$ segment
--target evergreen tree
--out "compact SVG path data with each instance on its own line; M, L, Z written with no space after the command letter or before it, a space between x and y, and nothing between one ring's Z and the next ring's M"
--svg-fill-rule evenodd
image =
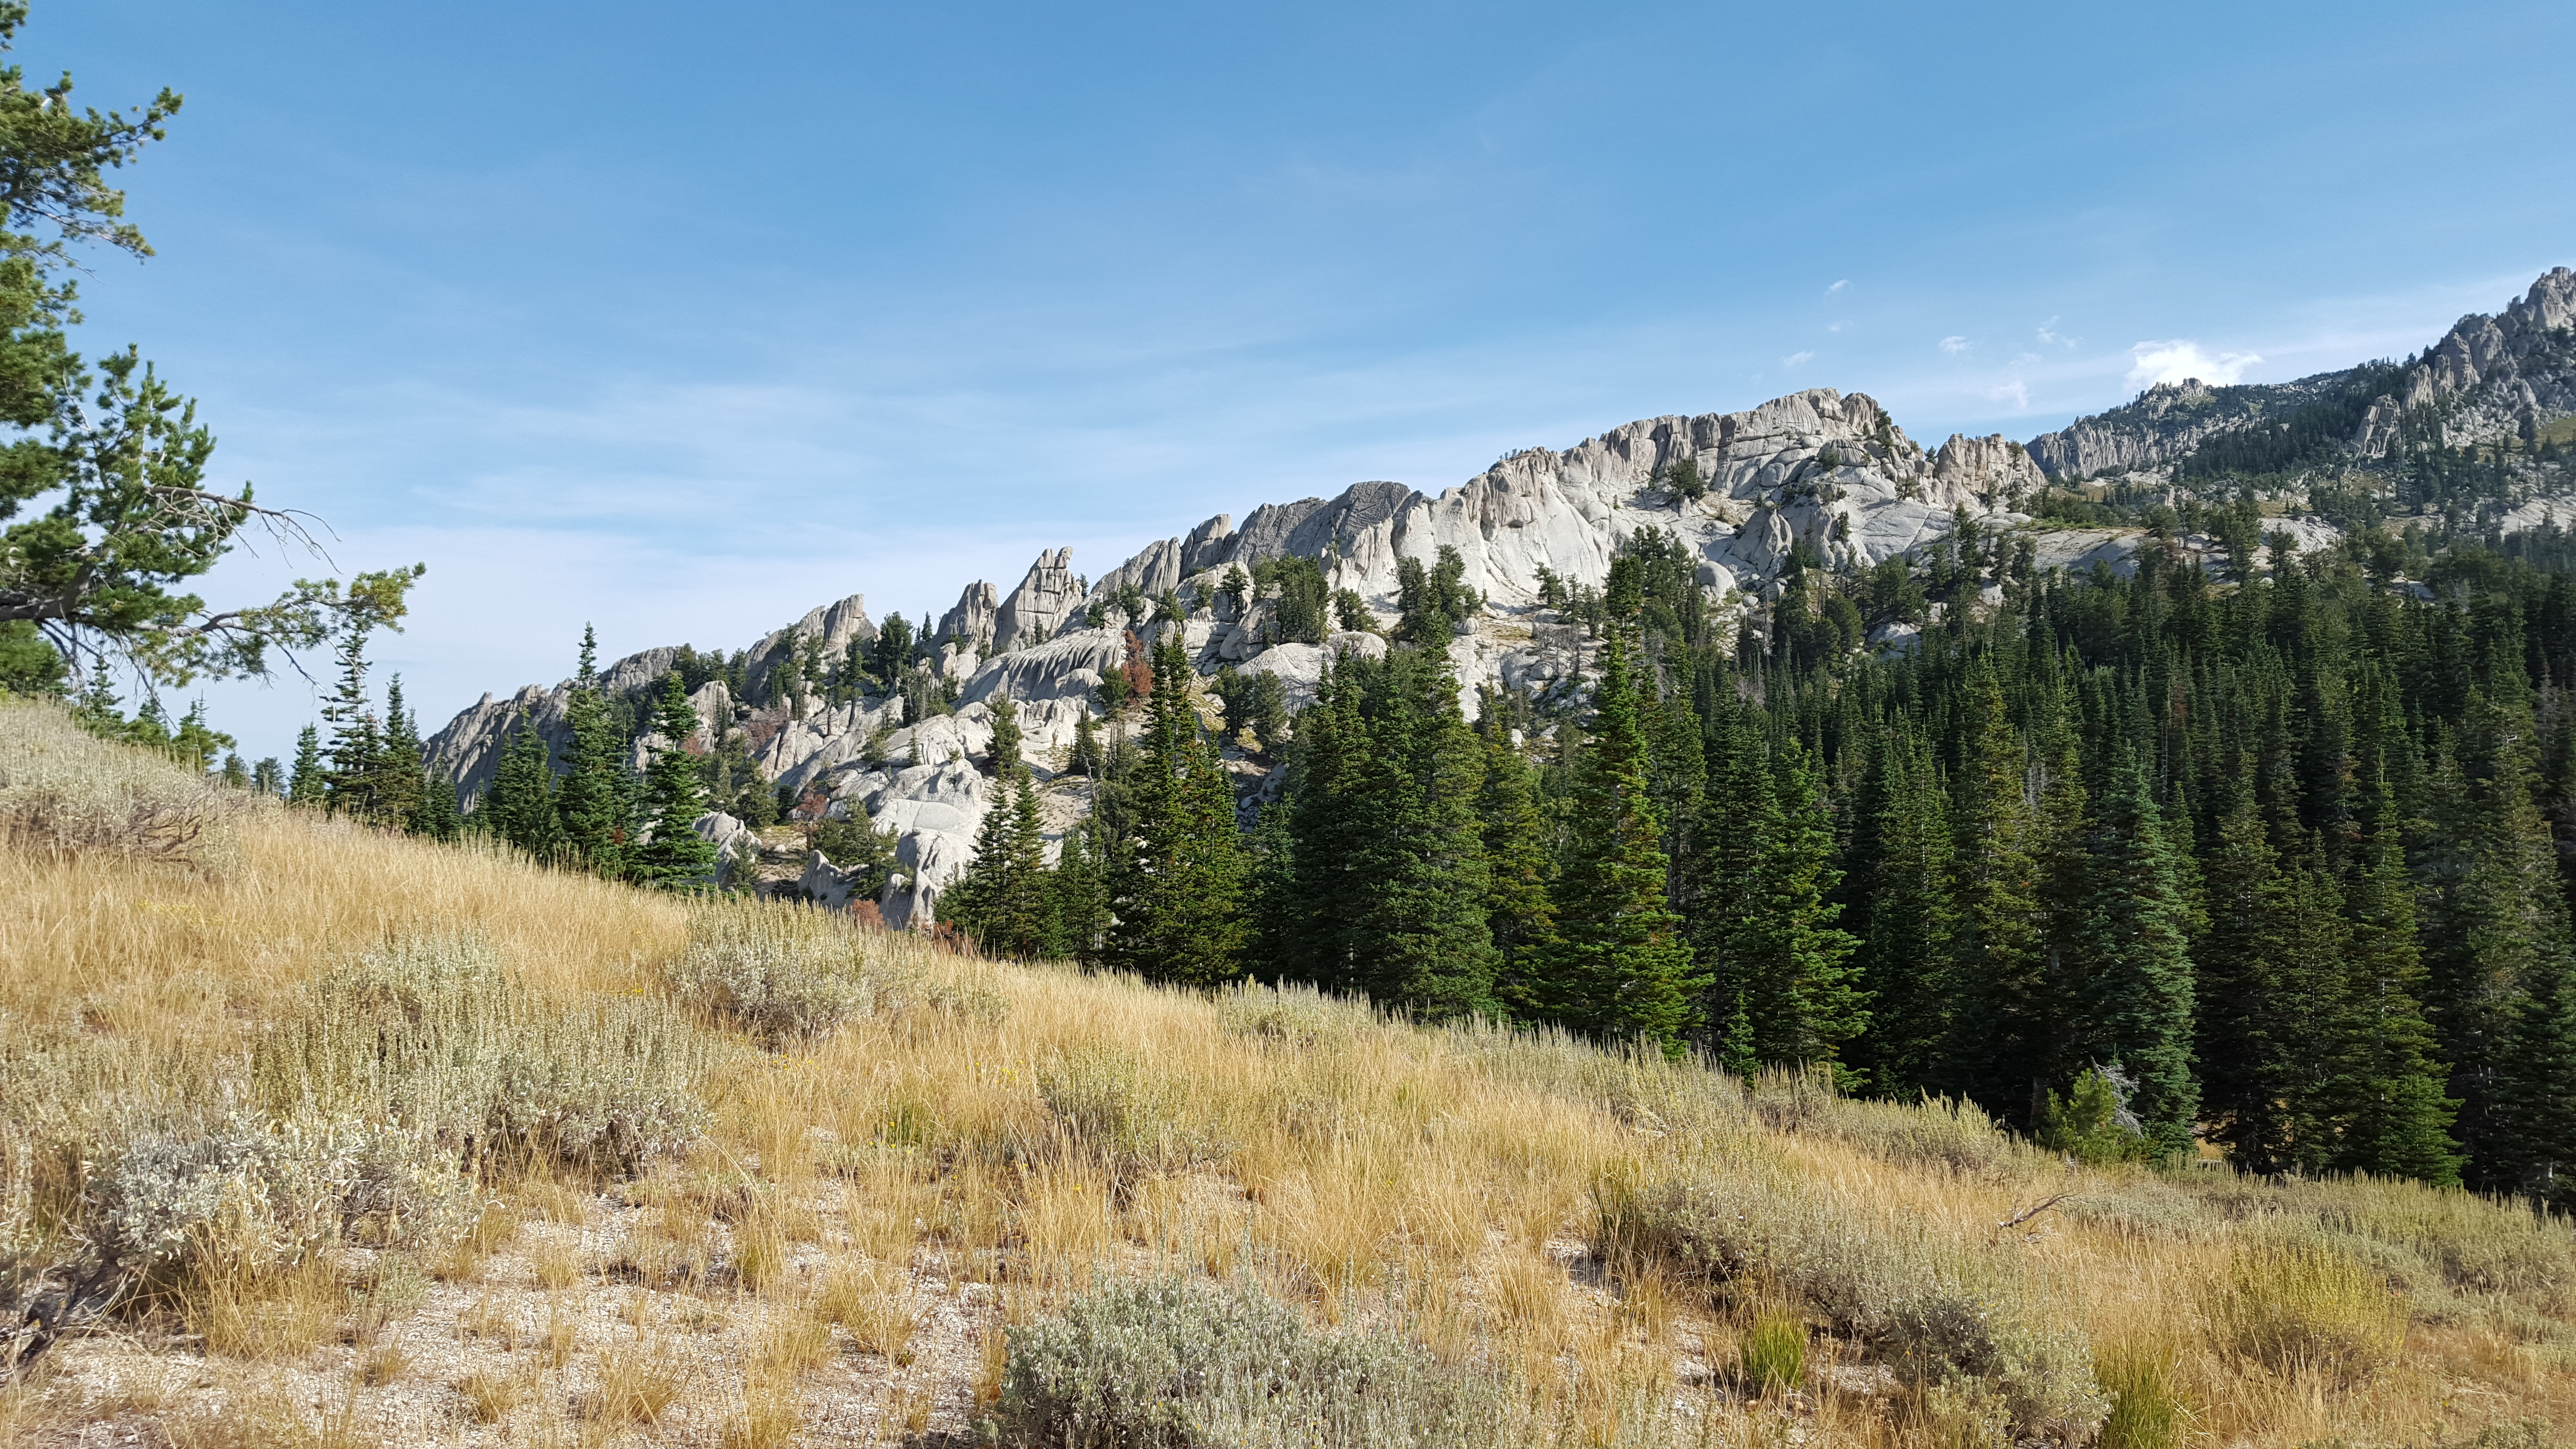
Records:
M314 725L308 724L299 731L290 779L285 793L290 804L321 807L327 800L328 772L323 762L318 731Z
M565 771L554 792L564 850L601 877L620 880L626 873L626 853L632 838L621 743L600 688L595 664L595 632L586 624L577 675L566 710L570 736Z
M1964 757L1953 817L1957 961L1951 971L1959 989L1943 1074L1949 1090L1964 1091L2009 1120L2027 1123L2050 1058L2039 860L2039 821L2025 793L2025 751L2005 711L2003 692L1991 664L1980 663L1966 687Z
M374 807L378 819L395 828L422 834L422 816L427 788L426 769L415 717L407 710L398 674L388 682L386 719L372 771L375 782Z
M642 783L639 816L648 836L625 851L627 877L640 884L665 889L697 888L712 883L716 862L716 846L696 833L695 823L709 812L699 768L686 746L701 725L676 671L664 674L655 703L652 738L648 743L651 758Z
M334 812L363 816L373 813L383 744L365 680L367 629L357 628L345 632L335 651L340 668L338 682L320 712L330 731L324 789L325 805Z
M2135 1085L2128 1105L2149 1142L2161 1153L2185 1152L2191 1149L2200 1100L2193 1068L2195 980L2187 946L2192 922L2157 810L2134 758L2121 756L2085 843L2083 922L2078 947L2082 979L2079 1053L2090 1063L2121 1065Z
M1241 977L1246 933L1242 895L1245 860L1236 823L1232 788L1214 750L1204 741L1191 700L1189 657L1176 637L1158 644L1153 655L1153 685L1142 757L1133 779L1133 833L1110 861L1110 921L1103 956L1106 965L1151 979L1212 987Z
M1677 918L1667 905L1662 825L1648 796L1646 748L1625 620L1614 620L1603 645L1590 742L1576 782L1568 853L1556 890L1557 934L1549 956L1551 1016L1567 1026L1611 1038L1645 1037L1675 1054L1696 1023L1694 1002L1707 980L1696 973Z
M1530 765L1512 745L1508 731L1488 715L1483 727L1484 781L1479 805L1486 858L1486 916L1495 953L1494 997L1512 1015L1533 1018L1544 1016L1548 997L1545 973L1554 931L1555 907L1549 891L1556 872L1547 846L1548 824L1540 806Z
M561 841L559 816L554 797L554 776L549 745L531 720L521 718L507 738L487 796L477 813L488 815L490 828L500 838L540 859L550 859Z
M1091 713L1085 707L1078 717L1075 736L1067 766L1067 773L1080 775L1097 780L1101 771L1103 755Z
M1008 694L997 689L987 701L993 732L990 754L990 774L997 782L1007 787L1012 778L1024 768L1021 758L1022 734L1015 707Z
M854 799L842 802L843 816L826 818L814 823L806 835L806 847L821 854L848 877L853 900L878 900L899 866L894 839L876 829L864 802Z
M2530 1025L2532 1001L2557 994L2570 948L2570 928L2551 843L2532 794L2531 718L2517 698L2473 687L2455 746L2442 753L2431 787L2431 832L2440 843L2423 863L2432 884L2425 927L2429 1014L2453 1069L2449 1095L2461 1100L2457 1132L2468 1159L2467 1180L2483 1190L2520 1191L2528 1169L2529 1146L2512 1118L2517 1105L2549 1091L2547 1028Z
M413 819L413 831L434 840L453 841L462 836L463 820L459 810L457 785L449 772L442 766L430 774L421 804Z
M1056 918L1058 903L1046 863L1044 833L1031 776L1024 766L1006 770L1003 798L988 811L978 834L977 855L961 878L937 904L942 918L958 924L988 953L1022 960L1042 958L1057 946L1062 934Z
M1374 1000L1437 1020L1491 1011L1495 953L1487 913L1490 879L1477 809L1484 784L1484 749L1462 717L1445 637L1391 655L1383 677L1385 698L1370 731L1368 780L1370 833L1358 871L1361 898L1353 926L1360 940L1358 983Z
M1843 874L1834 864L1834 841L1816 776L1803 746L1792 738L1776 758L1772 782L1772 827L1762 844L1756 880L1756 907L1733 965L1750 1012L1756 1055L1766 1063L1830 1066L1846 1085L1854 1084L1848 1069L1838 1060L1843 1044L1861 1031L1869 1020L1867 1001L1850 958L1858 941L1834 924L1843 908L1831 898Z
M1109 924L1108 888L1105 864L1094 842L1094 828L1088 821L1065 833L1060 844L1058 862L1046 882L1053 898L1048 918L1054 933L1043 954L1051 958L1077 960L1091 965L1100 963Z
M2350 936L2347 974L2335 1010L2333 1104L2337 1142L2331 1166L2447 1186L2459 1183L2462 1160L2448 1132L2459 1104L2444 1095L2445 1069L2435 1057L2434 1035L2420 1008L2423 974L2417 942L2413 885L2407 874L2394 808L2370 809L2376 827L2359 852L2345 896ZM2385 798L2385 778L2375 776L2366 798Z
M1898 1095L1934 1090L1944 1084L1943 1054L1952 1037L1957 999L1952 835L1947 798L1932 759L1918 739L1892 731L1880 736L1864 817L1865 836L1856 852L1869 873L1858 886L1865 902L1863 979L1875 1002L1873 1028L1862 1044L1866 1067L1879 1090Z

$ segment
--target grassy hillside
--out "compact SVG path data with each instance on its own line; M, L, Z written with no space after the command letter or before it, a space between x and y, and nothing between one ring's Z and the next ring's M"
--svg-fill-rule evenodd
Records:
M152 758L89 741L49 707L0 705L0 1281L11 1321L0 1443L223 1445L992 1442L1038 1444L2549 1444L2576 1425L2576 1231L2461 1193L2366 1181L2260 1182L2218 1168L2084 1168L2011 1140L1970 1109L1847 1101L1796 1077L1755 1082L1546 1035L1406 1026L1313 994L1246 988L1209 997L1057 968L984 963L818 913L647 896L489 851L399 839L224 794Z

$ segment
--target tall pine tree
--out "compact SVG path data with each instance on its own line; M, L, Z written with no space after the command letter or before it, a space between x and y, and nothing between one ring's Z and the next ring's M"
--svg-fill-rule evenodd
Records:
M1154 980L1212 987L1240 978L1247 935L1242 894L1246 860L1236 823L1232 787L1193 710L1189 658L1176 637L1157 644L1153 654L1153 685L1143 746L1132 784L1133 833L1120 847L1109 871L1111 921L1103 954L1106 965Z
M1675 1055L1698 1024L1696 1003L1707 982L1695 969L1680 919L1668 908L1662 824L1649 799L1647 750L1640 722L1641 694L1632 669L1628 622L1614 618L1604 640L1590 738L1574 789L1567 856L1556 890L1557 935L1548 954L1552 1016L1566 1026L1609 1038L1648 1038Z
M716 846L696 833L695 822L709 811L698 761L686 747L701 725L677 671L665 673L656 695L649 763L641 791L641 821L646 837L626 849L626 876L640 884L665 889L697 889L713 883L716 860Z

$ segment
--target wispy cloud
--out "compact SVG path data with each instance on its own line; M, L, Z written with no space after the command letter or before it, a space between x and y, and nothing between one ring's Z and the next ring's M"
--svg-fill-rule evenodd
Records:
M2038 340L2045 344L2070 348L2076 346L2079 339L2061 334L2056 329L2060 318L2053 316L2035 329Z
M1826 295L1831 296L1844 292L1850 285L1849 279L1841 279L1830 285L1826 290Z
M2231 384L2239 381L2246 369L2264 360L2256 353L2223 352L2213 355L2188 339L2137 342L2131 349L2133 364L2127 375L2128 386L2134 390L2192 379L2211 384Z
M1802 350L1783 357L1778 361L1781 368L1796 368L1814 359L1816 353L1812 350Z
M1984 396L1993 401L2009 403L2016 412L2027 411L2030 401L2028 385L2020 379L2011 379L1987 389Z
M1967 352L1972 345L1969 339L1963 336L1953 335L1939 339L1939 348L1943 353L1955 356Z

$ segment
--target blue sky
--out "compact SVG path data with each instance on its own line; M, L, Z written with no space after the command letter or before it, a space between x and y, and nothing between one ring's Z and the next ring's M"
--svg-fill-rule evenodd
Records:
M128 104L166 83L188 97L169 138L123 178L155 259L94 258L85 347L140 343L217 428L217 476L329 518L342 569L427 561L411 629L376 648L432 727L480 693L563 676L585 619L611 656L660 642L737 646L825 600L864 591L873 612L943 610L973 577L1011 586L1040 547L1070 544L1089 575L1204 517L1386 477L1436 492L1517 445L1565 445L1638 416L1737 409L1809 385L1873 393L1927 444L1960 430L2029 437L2177 368L2271 381L2425 346L2462 312L2495 309L2549 265L2576 263L2574 7L2554 5L1372 5L258 4L40 0L17 54L37 79L70 68L89 104ZM208 694L249 754L284 753L313 699L294 677ZM228 562L208 591L233 600L320 565L271 557Z

